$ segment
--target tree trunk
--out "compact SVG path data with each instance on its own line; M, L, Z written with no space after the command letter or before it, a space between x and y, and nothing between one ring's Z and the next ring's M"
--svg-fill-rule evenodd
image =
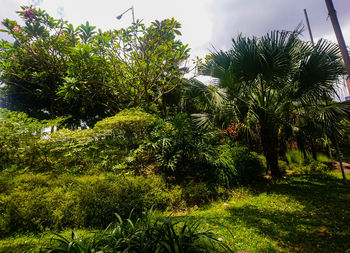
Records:
M329 158L332 160L333 158L331 149L330 142L329 138L326 136L328 135L325 136L326 140L326 146Z
M314 140L311 140L311 146L310 144L311 148L312 156L315 161L317 161L317 156L316 147L314 143Z
M260 135L263 148L264 154L266 158L267 165L267 169L271 171L271 176L273 179L277 179L282 178L282 173L279 167L278 166L278 133L275 129L267 127L262 124L261 123L261 128Z
M338 141L336 135L334 138L337 153L337 157L339 162L342 174L344 184L347 184L347 180L345 174L342 161L342 155L340 150Z
M302 136L298 136L297 139L297 141L298 149L302 151L304 158L304 160L307 160L307 155L305 147L305 143L303 138Z
M289 162L286 156L287 148L287 144L284 138L283 137L280 139L279 146L279 154L280 158L288 164L289 164Z
M50 110L51 124L52 122L55 118L55 112L54 107L55 109L54 102L54 97L53 99L52 97L50 106ZM51 135L54 131L54 126L51 126L50 133L51 131Z
M167 106L164 95L162 95L161 99L161 103L162 107L163 115L164 118L168 116Z

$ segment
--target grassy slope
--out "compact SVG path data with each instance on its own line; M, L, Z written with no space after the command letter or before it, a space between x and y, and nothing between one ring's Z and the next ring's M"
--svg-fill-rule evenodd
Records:
M206 210L198 210L189 214L192 219L206 219L205 223L209 226L213 226L218 223L227 229L218 229L224 240L229 242L234 250L248 250L254 252L343 252L350 248L350 185L344 186L341 181L339 173L331 175L314 175L294 176L258 194L238 191L235 197L230 202L210 207Z
M237 190L231 200L225 203L218 203L182 215L187 219L203 221L203 226L212 227L222 226L215 231L236 250L247 250L255 252L343 252L350 247L350 191L350 185L345 186L341 183L340 174L320 175L294 176L280 183L254 193L242 188ZM38 248L39 241L44 241L50 236L47 234L38 236L21 236L0 240L0 252L22 252L34 247ZM71 232L67 231L66 235Z

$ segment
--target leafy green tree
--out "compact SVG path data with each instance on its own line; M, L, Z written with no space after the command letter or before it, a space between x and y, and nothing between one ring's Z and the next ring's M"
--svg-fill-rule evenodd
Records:
M62 77L66 72L67 53L71 44L62 33L64 22L60 20L55 20L43 11L29 8L23 6L23 11L18 12L20 17L24 19L25 23L22 27L16 21L12 21L5 19L2 23L7 29L2 32L6 32L15 39L15 43L2 42L1 46L0 65L1 74L0 81L5 85L2 89L3 102L8 109L25 112L31 116L39 118L54 118L60 114L65 109L63 104L57 98L56 92L62 81Z
M5 86L1 88L1 101L9 109L24 112L31 116L43 119L52 119L58 116L72 116L69 121L71 127L89 126L106 117L111 116L126 108L143 106L150 110L154 109L152 105L167 107L162 100L163 96L182 84L183 75L187 69L182 67L184 62L189 56L189 49L178 40L180 24L173 19L156 21L148 27L139 22L126 29L104 32L87 23L75 28L70 24L61 20L55 20L44 11L28 7L22 7L22 11L18 12L25 22L21 27L16 21L7 19L3 20L7 33L15 39L14 43L2 41L0 45L0 80Z
M340 75L345 74L338 47L321 39L314 47L298 39L299 32L274 31L259 38L250 38L239 36L233 40L232 48L227 51L217 51L212 53L203 69L203 73L213 76L219 80L219 87L226 88L230 99L238 106L234 108L238 116L236 120L240 120L248 126L258 126L261 143L272 177L277 178L281 177L282 173L278 166L278 151L279 131L281 127L292 123L291 113L296 106L317 105L324 95L331 97L336 93L335 83Z

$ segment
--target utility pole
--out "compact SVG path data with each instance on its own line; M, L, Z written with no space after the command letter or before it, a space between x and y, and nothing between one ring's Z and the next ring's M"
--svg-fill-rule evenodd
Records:
M345 65L348 75L349 77L350 75L350 59L349 54L347 50L344 38L339 24L337 16L332 0L325 0L326 4L329 14L332 24L341 52ZM349 92L350 94L350 89Z
M349 54L347 50L345 42L340 26L334 6L332 0L325 0L328 11L332 24L338 43L343 59L348 74L348 78L350 75L350 59ZM337 152L338 160L339 162L344 184L348 183L347 182L346 177L344 171L342 160L342 155L339 146L338 140L336 134L333 135ZM348 100L349 96L345 99ZM350 94L350 90L349 88L349 92Z
M304 11L304 12L307 25L310 37L310 39L313 46L314 44L313 36L312 34L310 25L307 12L305 8Z

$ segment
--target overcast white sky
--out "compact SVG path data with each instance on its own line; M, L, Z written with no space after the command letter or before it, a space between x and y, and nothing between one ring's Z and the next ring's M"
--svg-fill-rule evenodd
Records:
M305 23L303 8L307 9L315 40L321 37L336 41L324 0L176 0L97 0L0 0L0 20L5 18L18 19L15 11L19 10L21 5L34 5L46 10L54 17L62 17L77 26L87 21L103 30L126 27L132 23L131 12L124 15L120 21L115 17L133 5L135 9L135 19L141 19L147 24L153 21L173 17L182 24L182 41L189 44L192 56L205 56L213 46L217 49L228 49L231 44L231 38L240 33L259 36L275 29L293 30L300 22ZM350 46L350 0L333 0L344 35L346 43ZM303 39L310 40L305 24ZM0 38L6 38L5 33L0 33Z

